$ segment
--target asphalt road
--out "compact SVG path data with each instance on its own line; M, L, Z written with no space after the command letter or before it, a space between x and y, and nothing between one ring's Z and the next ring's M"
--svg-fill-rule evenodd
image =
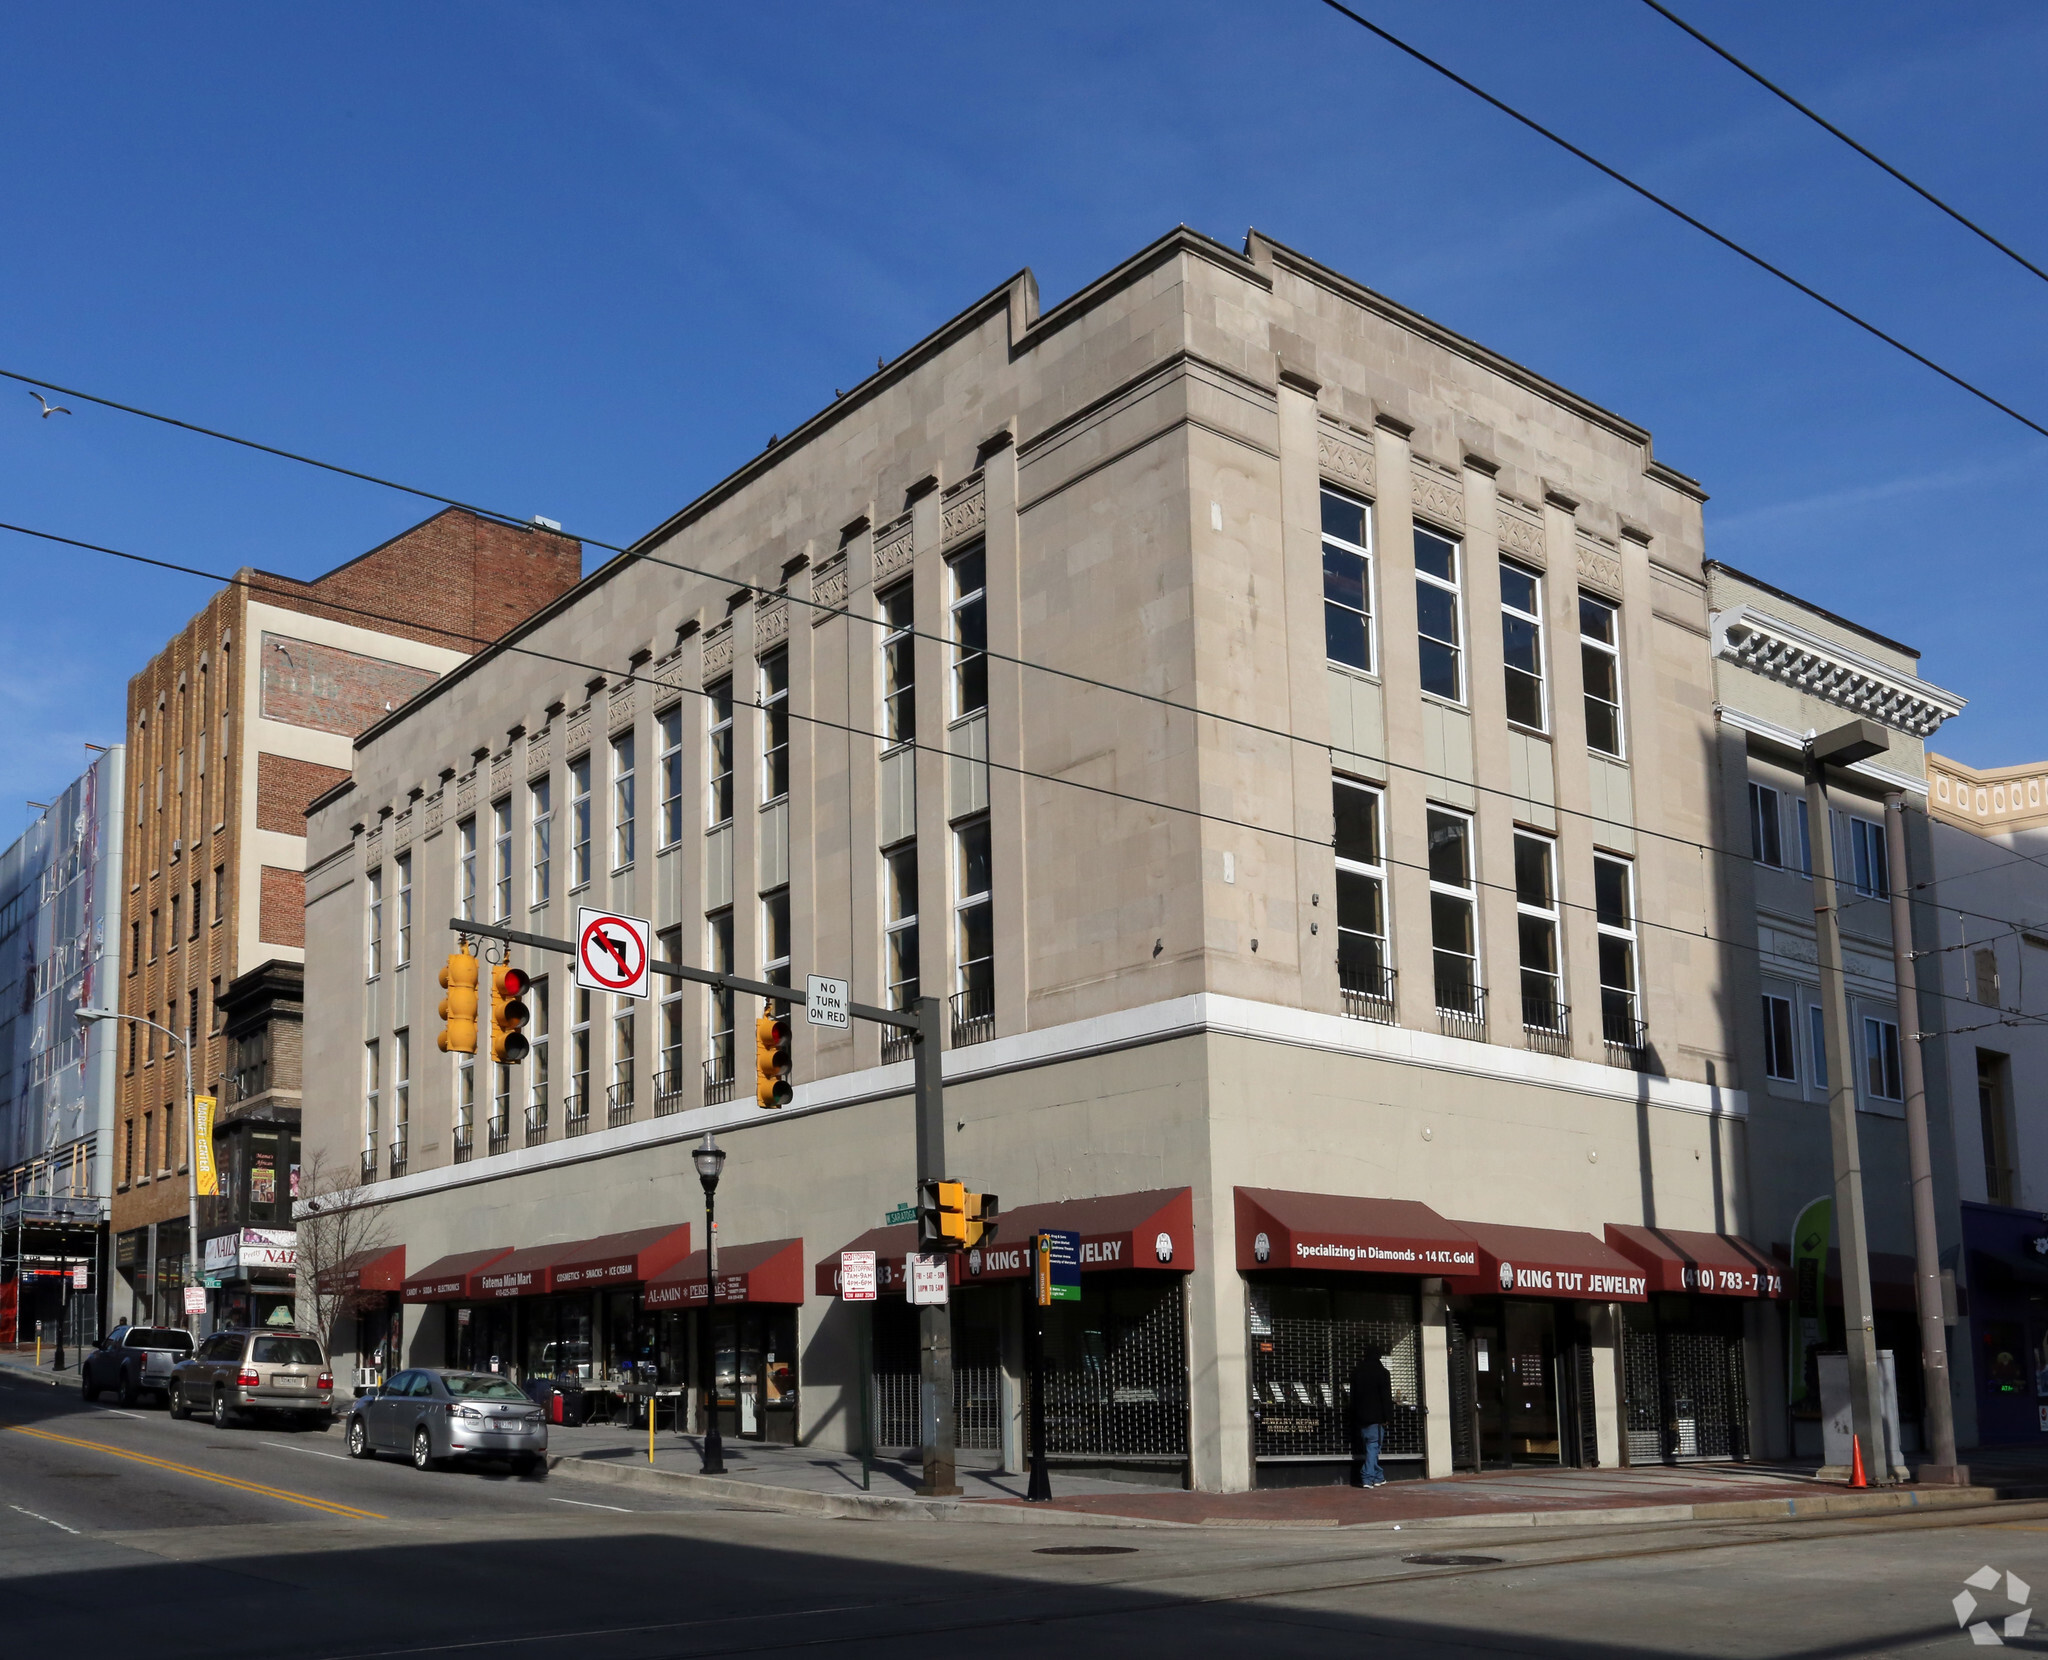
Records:
M1909 1518L1862 1522L1428 1531L1095 1528L817 1520L565 1478L526 1479L347 1460L339 1435L172 1422L159 1411L123 1412L30 1384L0 1379L0 1626L7 1655L145 1653L150 1659L647 1660L718 1655L945 1656L1199 1656L1582 1657L1959 1655L1977 1648L1950 1606L1967 1576L1988 1565L2048 1591L2048 1504L2002 1508L1991 1522ZM1480 1554L1497 1562L1448 1567L1405 1560L1420 1551ZM1994 1619L2012 1612L2003 1580L1975 1596ZM2048 1642L2031 1630L2005 1646L2039 1653Z

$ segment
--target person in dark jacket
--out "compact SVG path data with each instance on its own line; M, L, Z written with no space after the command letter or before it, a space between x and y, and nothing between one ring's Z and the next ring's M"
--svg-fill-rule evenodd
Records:
M1385 1427L1391 1417L1393 1402L1392 1380L1379 1347L1369 1344L1352 1371L1347 1391L1347 1417L1357 1469L1357 1485L1368 1489L1382 1485L1386 1479L1378 1460Z

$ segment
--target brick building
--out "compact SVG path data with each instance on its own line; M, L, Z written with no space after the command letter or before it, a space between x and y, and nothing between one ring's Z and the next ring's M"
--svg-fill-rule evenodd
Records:
M352 738L579 580L581 544L544 529L502 525L450 508L312 582L246 569L206 604L129 684L128 875L120 930L119 1031L113 1212L117 1280L112 1317L173 1318L185 1270L189 1161L182 1060L165 1028L190 1045L194 1090L218 1099L217 1150L222 1153L223 1192L201 1214L202 1235L235 1233L209 1254L216 1320L261 1318L290 1299L287 1282L267 1301L243 1268L242 1226L287 1228L298 1175L298 992L303 980L305 806L349 773Z

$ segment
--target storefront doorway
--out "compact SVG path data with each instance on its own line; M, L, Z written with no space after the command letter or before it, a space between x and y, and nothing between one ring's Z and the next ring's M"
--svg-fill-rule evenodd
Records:
M1592 1333L1588 1324L1594 1306L1575 1302L1503 1298L1459 1300L1451 1311L1448 1335L1453 1407L1453 1463L1462 1470L1543 1466L1591 1467L1598 1464Z
M1646 1304L1627 1307L1624 1312L1624 1381L1627 1457L1631 1464L1748 1458L1750 1454L1742 1304L1723 1298L1659 1293Z
M1345 1393L1355 1368L1366 1356L1383 1357L1393 1385L1394 1417L1383 1429L1381 1463L1410 1466L1417 1475L1426 1457L1418 1301L1414 1284L1376 1275L1374 1290L1357 1285L1357 1276L1331 1275L1325 1283L1304 1283L1302 1278L1254 1280L1247 1287L1253 1451L1259 1485L1290 1485L1301 1479L1325 1480L1353 1458Z

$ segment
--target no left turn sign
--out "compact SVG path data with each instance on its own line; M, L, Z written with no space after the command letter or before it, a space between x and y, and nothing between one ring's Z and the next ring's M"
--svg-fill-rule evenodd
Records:
M626 917L584 906L578 912L575 982L580 988L643 999L650 995L648 966L651 925L647 919Z

